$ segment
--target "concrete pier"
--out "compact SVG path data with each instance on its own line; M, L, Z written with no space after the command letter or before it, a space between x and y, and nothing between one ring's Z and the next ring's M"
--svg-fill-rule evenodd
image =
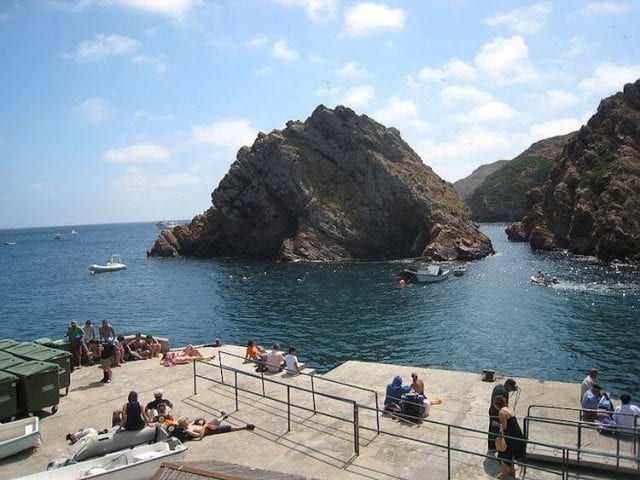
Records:
M43 470L51 459L68 455L65 434L89 426L101 428L110 426L112 410L123 405L130 390L138 391L141 404L153 400L153 390L161 388L174 405L175 415L214 417L222 411L230 413L229 422L233 425L256 424L256 430L234 432L189 442L186 461L201 464L208 462L229 463L308 478L369 479L490 479L500 473L497 459L486 455L487 410L490 394L495 384L481 381L479 374L354 361L347 362L325 374L290 376L286 374L265 375L264 392L261 378L252 365L241 362L245 347L225 346L220 348L201 348L202 354L215 356L210 365L198 362L197 373L212 379L198 378L194 395L193 365L165 367L156 359L128 363L113 369L113 383L101 384L102 373L97 365L73 371L70 393L61 399L58 413L41 417L42 442L39 448L0 461L0 479L10 479ZM413 370L425 381L427 396L440 398L443 404L432 406L427 420L417 424L374 413L376 391L381 409L386 385L398 373L407 384ZM513 395L511 403L519 419L524 419L531 405L550 405L578 407L579 385L522 378L516 378L521 393ZM575 429L535 422L531 427L529 439L551 444L576 445ZM582 434L581 447L615 450L615 441L587 428ZM557 475L527 468L526 478L561 478ZM237 410L236 405L236 376L232 371L222 370L225 385L221 385L220 355L224 365L251 375L237 375ZM529 446L530 454L558 455L541 447ZM610 475L599 476L586 471L570 478L614 478ZM621 446L621 454L633 455L633 443L627 442ZM290 401L297 407L287 408L287 385L298 386L303 390L289 389ZM354 404L358 405L359 429L353 427ZM549 415L543 410L532 407L534 417ZM575 411L561 413L569 420L577 420ZM440 423L480 430L475 432L445 426ZM355 454L355 435L359 435L359 455ZM331 381L353 384L361 388L351 388ZM384 433L376 434L378 422ZM333 397L349 399L346 403ZM497 382L505 381L498 375Z

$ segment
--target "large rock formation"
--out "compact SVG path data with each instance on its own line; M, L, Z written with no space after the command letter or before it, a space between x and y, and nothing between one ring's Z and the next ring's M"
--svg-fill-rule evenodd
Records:
M256 256L269 259L297 260L390 259L422 256L437 259L478 259L494 252L490 240L470 222L468 210L451 185L438 177L402 139L396 129L386 128L364 115L359 116L346 107L337 107L334 111L320 105L305 122L289 121L285 129L259 135L251 148L244 147L238 152L237 159L212 195L212 206L188 224L161 233L150 254L161 256L184 255L198 257L233 256Z
M508 160L499 160L489 164L482 165L477 168L468 176L453 183L454 188L465 202L468 206L468 201L472 196L476 189L480 187L487 177L495 172L510 161ZM472 214L472 220L473 218L473 212Z
M602 101L597 112L566 146L558 163L552 170L544 187L531 190L528 195L529 211L520 223L512 225L507 231L509 239L529 241L533 247L542 249L565 248L577 254L594 255L602 259L629 258L640 260L640 79L634 83L625 85L624 90Z
M542 186L552 168L557 162L564 147L575 133L553 137L533 143L529 148L496 171L488 175L483 182L473 193L466 202L471 210L471 217L474 221L483 222L495 222L518 221L527 213L527 193L530 189Z

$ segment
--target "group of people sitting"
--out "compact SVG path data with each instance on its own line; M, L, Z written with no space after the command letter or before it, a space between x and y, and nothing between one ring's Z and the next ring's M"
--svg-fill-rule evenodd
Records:
M282 352L278 343L274 344L272 350L268 351L256 344L255 340L252 339L248 341L245 354L245 363L254 363L256 366L256 372L276 373L284 371L292 375L300 373L305 366L299 362L297 356L297 350L294 346L289 347L287 356Z
M394 377L391 383L387 385L384 403L384 410L388 412L419 418L426 418L429 414L430 410L430 406L442 403L441 399L428 399L425 395L425 386L423 380L419 378L417 372L411 372L412 381L411 385L402 385L402 378L398 375Z
M614 408L613 402L608 394L598 382L599 373L597 369L592 368L581 384L581 417L583 421L598 422L603 426L600 430L601 433L620 433L627 434L636 432L640 426L640 407L631 403L631 396L625 393L620 396L620 405Z
M126 404L112 412L112 426L118 427L115 433L122 431L137 431L149 426L158 425L166 429L169 435L177 437L180 441L198 440L208 435L244 430L252 430L256 428L253 424L237 427L221 424L229 417L223 411L219 417L208 420L202 416L192 420L183 416L176 418L173 413L173 402L163 397L163 391L159 389L153 392L154 398L143 407L139 401L137 392L131 391L128 396ZM88 436L108 433L108 429L98 430L94 428L88 427L66 435L66 440L73 444Z

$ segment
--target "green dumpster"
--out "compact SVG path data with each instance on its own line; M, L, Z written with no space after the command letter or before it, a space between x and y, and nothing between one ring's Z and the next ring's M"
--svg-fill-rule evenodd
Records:
M70 382L71 365L70 360L71 354L61 350L50 348L34 343L25 342L6 349L5 352L9 353L27 360L35 360L54 363L58 365L59 369L59 387L65 390L65 394L68 394Z
M20 342L15 341L10 339L2 339L4 340L0 340L0 350L4 350L11 347L19 344Z
M53 342L53 340L49 338L38 338L40 339L36 339L33 341L34 343L42 345L47 346Z
M0 358L0 370L14 375L19 378L18 385L18 411L25 413L33 413L47 407L52 407L51 412L56 413L59 401L59 382L58 365L50 362L43 362L32 360L25 360L17 357L11 358Z
M0 420L12 420L16 415L18 407L17 400L17 393L18 377L12 374L6 372L0 371Z

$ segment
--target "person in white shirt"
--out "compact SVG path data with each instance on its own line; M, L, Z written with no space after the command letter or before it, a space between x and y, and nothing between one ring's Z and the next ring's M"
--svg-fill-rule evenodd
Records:
M282 367L285 362L285 358L283 353L280 349L280 345L277 343L273 345L273 349L267 354L267 371L270 373L276 373L282 371Z
M588 391L592 389L593 384L597 382L598 375L599 371L595 368L592 368L589 373L582 382L581 385L580 401L582 401L584 394Z
M289 353L284 357L286 371L291 374L295 374L299 373L302 369L298 362L297 355L296 357L297 351L295 347L289 347Z
M640 416L640 408L636 405L631 404L631 398L629 394L624 394L620 396L621 405L615 408L612 419L615 424L621 429L626 429L631 430L634 428L640 428L640 418L635 418Z

